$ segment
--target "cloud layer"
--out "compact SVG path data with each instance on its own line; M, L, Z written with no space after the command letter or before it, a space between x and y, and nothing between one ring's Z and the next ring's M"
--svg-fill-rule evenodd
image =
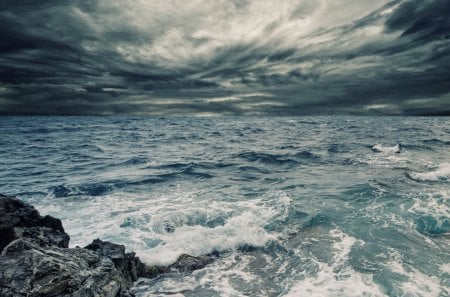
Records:
M147 114L164 115L177 114L212 115L216 114L285 115L328 114L450 114L450 7L447 0L366 0L362 1L340 0L299 0L271 1L247 0L193 1L163 0L18 0L0 2L0 114Z

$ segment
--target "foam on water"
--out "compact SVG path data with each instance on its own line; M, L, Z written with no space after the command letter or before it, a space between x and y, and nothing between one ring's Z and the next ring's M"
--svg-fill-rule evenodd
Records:
M243 246L261 247L271 240L276 240L277 234L266 231L264 227L274 220L285 217L291 200L284 192L271 192L258 199L228 202L222 201L212 201L205 203L201 192L195 191L189 191L180 188L159 197L144 197L132 195L107 195L93 199L78 200L68 199L62 199L54 200L53 207L45 206L45 213L56 214L64 220L64 227L71 237L71 246L84 246L96 238L101 238L114 241L126 242L128 250L134 250L147 264L162 265L168 265L174 262L180 255L185 253L195 256L203 255L216 251L220 252L234 250ZM38 207L43 212L44 208Z
M443 284L438 277L428 275L411 266L404 262L399 252L397 251L390 250L390 256L391 260L387 263L386 267L396 274L400 275L402 280L398 283L396 285L393 292L394 296L434 297L449 296L450 292L450 288Z
M382 144L377 144L371 147L372 151L362 156L356 158L360 163L368 165L378 167L376 166L385 167L385 166L392 167L406 167L410 162L410 152L402 150L399 144L391 146L386 146Z
M332 229L330 234L334 241L333 247L335 255L330 263L316 262L319 268L316 274L311 276L307 276L296 284L285 297L311 296L324 297L340 296L345 297L351 297L368 296L377 297L386 296L379 287L378 285L373 282L373 278L371 274L362 274L357 272L352 268L348 264L349 255L353 246L357 244L362 245L365 243L337 229Z
M205 255L214 251L222 252L235 249L241 246L247 245L255 247L263 247L268 241L276 239L276 237L266 232L263 227L268 222L261 219L257 213L245 212L240 215L228 219L224 226L220 226L212 228L201 226L183 226L177 229L172 233L160 235L158 239L161 240L161 244L150 250L140 250L136 252L145 262L151 265L167 265L172 263L182 254L186 253L195 256Z
M409 173L409 176L413 179L419 181L445 181L449 180L450 176L450 163L445 163L440 165L435 169L431 171L423 172L415 172Z
M401 149L400 144L397 144L393 146L386 146L382 144L379 143L372 146L372 150L375 152L386 153L390 154L395 153L400 153Z
M214 262L191 274L175 273L136 283L137 297L164 296L321 296L440 296L449 296L450 276L448 245L450 230L450 179L449 122L447 118L334 117L290 118L265 117L200 119L196 118L105 117L57 117L0 117L0 193L16 196L35 205L43 215L48 214L61 218L65 229L71 237L70 246L84 246L97 238L125 245L128 251L136 251L141 258L151 264L170 264L182 253L201 255L214 252Z

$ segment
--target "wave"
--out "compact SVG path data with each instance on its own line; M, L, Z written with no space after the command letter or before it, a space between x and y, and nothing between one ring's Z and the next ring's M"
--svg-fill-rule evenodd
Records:
M450 146L450 141L446 141L435 138L431 138L433 139L427 139L422 141L423 143L428 144L442 146Z
M385 146L382 144L378 144L380 143L373 145L372 148L373 151L379 153L399 153L401 152L401 148L400 144L397 143L396 145L392 146Z
M287 155L283 155L264 153L249 152L245 152L237 155L238 158L244 159L250 162L258 162L266 164L295 164L298 162L293 159L289 158Z
M294 154L272 154L268 153L248 152L241 153L236 155L239 158L244 159L250 162L257 162L265 164L276 165L284 165L289 164L293 165L301 163L305 161L309 162L315 160L320 159L320 157L311 152L307 151L302 151Z
M312 228L320 226L331 226L332 220L329 216L322 214L319 213L319 214L313 216L302 225L304 229L305 228Z
M328 146L327 151L330 153L343 153L348 152L351 150L349 146L350 145L338 143L333 143Z
M85 184L77 186L71 186L59 185L54 188L52 192L55 198L60 198L74 196L82 195L93 196L99 196L104 195L112 191L113 187L111 185L103 183L93 183L89 184Z
M87 183L76 185L66 185L62 184L55 187L51 188L51 192L55 198L60 198L78 196L102 196L110 193L118 189L124 189L131 186L135 187L162 183L184 177L188 177L198 179L210 179L214 177L213 175L208 173L195 171L189 167L180 171L147 176L133 179L118 179L105 181L101 182Z
M330 233L333 244L334 255L330 263L326 263L313 259L318 268L313 275L307 275L296 283L284 297L311 296L317 297L326 296L341 296L356 297L363 296L384 297L386 296L382 291L380 287L374 280L372 274L364 274L357 271L350 265L348 265L352 249L356 246L364 245L364 243L338 229L332 229Z
M418 173L414 172L406 173L407 177L413 180L420 181L446 181L450 179L450 163L444 163L434 170L428 172L424 172Z
M233 163L213 162L199 162L201 163L193 162L176 162L172 163L164 164L156 166L149 168L164 169L192 169L190 170L199 169L206 169L223 168L230 167L235 165L237 165Z
M145 164L149 161L148 157L142 156L137 156L129 159L122 163L124 165L134 165Z
M444 217L440 217L436 218L430 215L422 216L416 220L416 230L425 235L437 236L446 234L450 234L450 218Z
M192 225L182 225L178 223L176 228L169 224L169 230L166 225L162 226L165 233L160 235L163 242L150 250L145 250L137 253L148 265L167 265L173 263L179 255L185 253L196 256L204 255L212 253L222 252L236 250L249 247L256 248L265 246L270 241L276 240L276 236L267 232L264 228L264 226L269 218L265 218L266 214L262 213L259 214L252 211L248 211L226 220L222 218L216 222L212 221L207 222L208 226L196 225L194 220Z

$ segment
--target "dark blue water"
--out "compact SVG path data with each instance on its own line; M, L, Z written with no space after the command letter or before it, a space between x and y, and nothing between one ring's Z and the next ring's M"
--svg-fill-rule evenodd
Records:
M43 213L60 217L71 238L71 246L84 245L97 237L123 244L150 264L170 264L181 254L201 255L215 252L217 259L213 264L190 275L177 274L140 282L135 289L138 296L441 296L450 296L450 118L348 117L155 118L137 117L0 117L0 192L18 197L34 204Z

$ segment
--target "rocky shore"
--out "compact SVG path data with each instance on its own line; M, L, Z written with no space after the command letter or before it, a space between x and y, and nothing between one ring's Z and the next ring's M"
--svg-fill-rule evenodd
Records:
M61 220L50 216L41 216L34 207L18 199L0 195L0 296L5 297L109 297L129 297L134 296L130 289L135 281L140 277L153 278L165 273L189 273L197 269L201 269L213 261L210 256L194 257L187 255L181 255L175 263L167 267L146 265L133 253L125 253L125 246L97 239L84 248L68 248L70 237L64 230Z

